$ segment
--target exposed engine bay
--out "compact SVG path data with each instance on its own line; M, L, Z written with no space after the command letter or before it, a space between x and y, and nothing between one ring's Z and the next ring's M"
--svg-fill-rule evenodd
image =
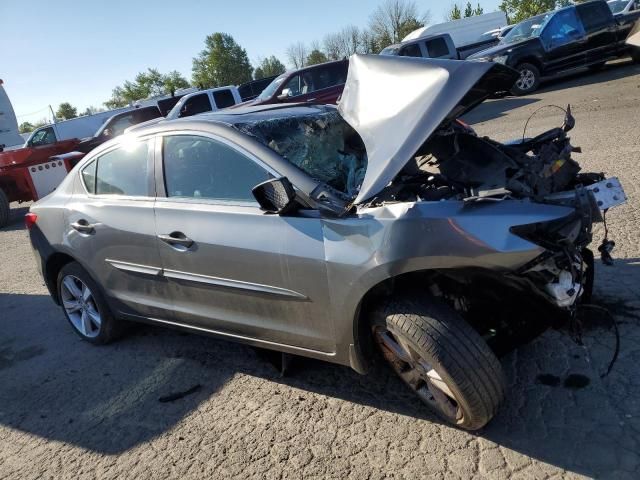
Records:
M480 137L469 127L459 121L450 122L440 127L417 154L415 161L407 165L390 185L369 202L366 206L376 206L391 202L438 201L454 200L463 202L463 208L471 208L484 202L520 201L571 207L574 213L560 219L548 222L512 226L511 232L545 249L544 253L514 273L536 286L555 306L565 309L572 309L580 298L590 298L593 281L593 255L587 248L591 242L593 223L604 222L607 209L625 202L626 198L617 178L608 179L601 173L582 173L580 165L572 158L572 154L581 150L572 145L567 134L576 124L568 106L564 126L549 130L534 138L503 144L486 137ZM615 244L606 237L599 249L603 263L612 264L611 250Z

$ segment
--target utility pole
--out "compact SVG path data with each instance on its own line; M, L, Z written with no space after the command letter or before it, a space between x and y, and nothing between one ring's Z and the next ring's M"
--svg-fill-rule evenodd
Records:
M52 114L53 123L57 123L56 121L56 117L54 112L50 104L49 107L49 108Z

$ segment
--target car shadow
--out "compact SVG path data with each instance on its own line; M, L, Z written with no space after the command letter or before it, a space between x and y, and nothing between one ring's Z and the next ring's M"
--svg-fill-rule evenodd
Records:
M511 110L538 102L540 99L533 97L508 97L499 99L489 100L480 105L470 112L461 118L466 124L473 125L491 120L505 116Z
M214 338L147 326L134 326L127 337L107 347L93 347L75 336L49 297L44 295L21 295L0 293L3 334L0 343L0 423L11 428L105 454L118 454L166 433L224 387L234 376L243 375L409 417L418 422L441 424L385 366L366 376L361 376L348 368L294 356L289 375L284 376L252 348ZM608 385L599 379L594 364L599 368L603 362L572 341L566 333L550 331L530 344L520 347L502 360L509 383L509 397L496 418L486 427L470 436L497 444L506 457L511 450L568 471L590 476L603 475L620 456L620 442L628 442L635 430L621 424L620 411L615 409L607 393ZM592 381L579 390L562 383L571 373L580 373ZM614 372L625 375L636 367L631 364L638 355L620 358ZM602 335L604 326L599 325L593 330L585 329L584 336L587 349ZM617 264L624 274L639 275L639 263L634 259ZM638 322L624 324L625 335L632 331L637 337L640 326ZM540 381L544 375L560 378L559 384ZM611 305L619 305L623 300L606 297ZM611 355L611 349L604 347L604 354Z

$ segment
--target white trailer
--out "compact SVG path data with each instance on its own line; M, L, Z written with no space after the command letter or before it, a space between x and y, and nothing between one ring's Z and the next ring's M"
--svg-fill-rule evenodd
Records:
M508 23L506 13L501 11L464 18L443 23L425 26L412 32L403 39L402 42L413 40L424 37L448 33L449 34L455 46L460 48L477 42L484 33L507 26Z
M4 89L2 80L0 78L0 144L9 147L17 145L20 145L25 142L19 132L16 116L8 96Z

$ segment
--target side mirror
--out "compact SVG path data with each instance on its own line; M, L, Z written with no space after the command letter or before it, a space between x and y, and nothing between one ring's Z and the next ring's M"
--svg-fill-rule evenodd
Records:
M284 88L281 93L277 98L279 100L283 101L287 99L292 96L291 93L291 89L287 88Z
M290 181L285 177L281 177L268 180L256 186L252 190L253 194L263 211L280 215L285 213L295 206L295 198L296 196L294 188Z

